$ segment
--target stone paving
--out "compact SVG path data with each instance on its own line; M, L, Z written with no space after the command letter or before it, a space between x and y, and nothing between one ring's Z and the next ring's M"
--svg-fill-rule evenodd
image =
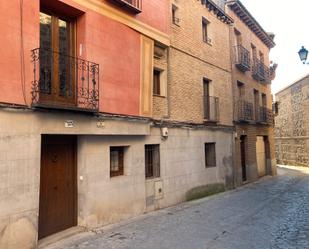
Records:
M275 177L266 177L256 183L246 185L236 190L169 208L141 216L111 227L78 235L47 247L49 249L174 249L266 249L304 249L309 248L309 169L301 171L297 168L279 168L279 175Z

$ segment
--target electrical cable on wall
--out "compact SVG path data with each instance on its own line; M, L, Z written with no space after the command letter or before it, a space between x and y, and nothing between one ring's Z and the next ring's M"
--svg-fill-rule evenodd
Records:
M20 0L20 52L21 78L21 83L22 93L25 105L29 105L27 104L26 93L26 88L25 84L26 84L25 70L24 51L24 47L23 28L23 0Z

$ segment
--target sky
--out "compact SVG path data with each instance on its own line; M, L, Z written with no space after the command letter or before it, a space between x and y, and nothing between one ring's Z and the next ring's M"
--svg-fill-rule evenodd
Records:
M309 50L309 0L295 0L291 1L273 0L240 0L260 24L266 32L274 32L276 47L271 50L270 59L271 60L279 64L276 73L276 77L274 81L272 81L272 93L275 93L299 79L303 76L309 73L309 65L303 65L299 59L298 52L303 45ZM307 60L309 63L309 55Z

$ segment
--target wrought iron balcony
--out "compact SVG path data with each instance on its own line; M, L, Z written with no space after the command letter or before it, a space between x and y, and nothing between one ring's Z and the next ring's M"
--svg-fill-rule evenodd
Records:
M234 58L236 67L243 72L250 71L250 55L249 51L242 46L240 45L234 47Z
M252 73L252 77L256 80L265 83L270 83L270 75L269 68L264 65L259 59L255 58L253 60Z
M50 50L38 48L31 51L33 67L34 78L32 82L32 106L37 107L74 110L97 112L99 108L99 65L82 59L66 55Z
M219 122L219 99L218 97L208 96L204 96L204 118L206 122Z
M256 122L258 123L272 125L274 124L274 116L272 110L267 108L268 107L259 107L258 109L257 107L256 114L257 114L256 117L257 118Z
M239 100L236 104L236 121L241 122L249 122L254 120L253 115L253 103L247 101L241 100Z
M132 11L132 12L137 14L141 12L142 10L142 0L110 0L117 3L121 6L124 7L130 11Z

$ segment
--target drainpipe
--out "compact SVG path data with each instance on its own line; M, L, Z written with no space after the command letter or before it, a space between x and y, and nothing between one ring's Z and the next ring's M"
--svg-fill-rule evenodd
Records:
M235 95L234 87L235 81L233 71L233 45L232 47L233 41L233 37L232 35L233 31L233 27L231 23L229 30L229 38L230 58L230 64L231 80L232 98L233 102L232 103L233 112L232 120L235 131L232 132L232 159L233 167L232 165L233 171L233 187L236 188L237 186L237 176L236 153L236 141L235 141L237 138L236 125L234 125L235 111L235 100L236 102ZM227 6L226 4L226 8L227 10Z
M170 61L170 47L167 47L167 81L166 90L167 106L167 115L163 118L170 119L170 86L171 78Z

